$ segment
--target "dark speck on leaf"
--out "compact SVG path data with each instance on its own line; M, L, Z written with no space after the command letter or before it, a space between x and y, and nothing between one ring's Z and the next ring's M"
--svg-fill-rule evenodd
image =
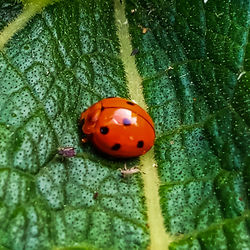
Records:
M98 196L98 192L95 192L93 196L93 199L96 200Z
M139 50L140 49L136 48L131 52L131 56L133 56L139 53Z

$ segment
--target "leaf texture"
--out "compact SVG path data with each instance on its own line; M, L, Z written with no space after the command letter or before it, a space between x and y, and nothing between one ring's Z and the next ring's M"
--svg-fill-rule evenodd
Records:
M248 39L250 18L250 1L209 1L205 4L198 1L128 1L127 12L133 44L140 52L137 56L137 66L143 78L144 94L152 116L156 124L157 138L155 148L155 154L159 169L161 205L167 230L180 239L170 245L170 249L239 249L248 249L250 243L249 234L249 154L249 95L249 50ZM148 29L146 33L142 32L144 28Z
M0 248L15 249L147 249L150 240L142 178L138 175L125 180L121 178L119 170L126 163L129 167L138 164L138 159L125 161L110 159L97 152L89 145L82 145L78 121L81 112L100 99L111 96L129 97L123 62L120 55L120 46L116 31L113 1L64 0L47 7L14 36L0 53ZM233 0L229 1L209 0L206 4L200 0L185 1L165 0L129 0L124 2L133 46L138 70L143 80L143 93L151 115L155 123L157 137L154 149L159 174L161 207L166 229L174 238L168 249L249 249L249 185L250 181L249 160L249 87L250 49L249 42L250 0ZM22 11L22 5L7 1L0 1L0 31ZM64 159L57 155L57 147L72 146L76 148L77 157Z
M20 15L20 13L22 9L22 5L12 1L13 0L1 0L0 3L0 18L1 16L0 23L0 31L10 22L16 18L19 13Z
M126 249L145 248L148 243L148 230L146 226L146 216L140 176L136 176L124 181L117 169L123 167L125 161L116 161L108 159L94 151L89 145L83 146L80 141L81 137L78 127L78 120L82 111L100 99L110 96L128 97L123 67L119 54L119 46L114 19L113 1L74 1L63 1L47 8L40 14L36 15L26 27L15 35L0 55L0 80L1 84L0 97L0 176L0 245L13 249L50 249L54 247L79 246L85 248L121 248ZM62 159L57 154L57 148L62 146L72 146L76 148L77 157L69 159ZM134 165L137 161L131 161L127 164Z

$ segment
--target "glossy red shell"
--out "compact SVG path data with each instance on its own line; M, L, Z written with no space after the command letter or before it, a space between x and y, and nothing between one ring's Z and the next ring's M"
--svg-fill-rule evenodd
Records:
M148 113L138 105L132 101L117 97L104 99L94 104L81 114L80 122L83 122L82 130L84 134L86 134L88 139L100 150L105 153L112 156L126 158L139 156L144 154L153 146L155 137L154 124Z

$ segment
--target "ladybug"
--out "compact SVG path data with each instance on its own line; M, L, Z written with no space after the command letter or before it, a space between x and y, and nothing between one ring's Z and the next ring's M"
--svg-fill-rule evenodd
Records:
M138 105L136 103L126 99L118 97L109 97L111 98L106 98L94 104L81 114L80 123L82 126L82 130L86 137L81 141L84 143L88 141L91 141L95 147L106 154L114 157L123 158L137 157L144 154L153 146L155 137L154 123L148 113Z

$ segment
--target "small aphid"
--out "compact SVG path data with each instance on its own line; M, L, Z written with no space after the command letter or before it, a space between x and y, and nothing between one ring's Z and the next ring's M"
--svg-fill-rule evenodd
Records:
M171 139L170 144L173 145L174 143L173 139L172 141Z
M76 154L75 148L73 147L61 147L59 148L58 149L58 154L64 157L69 158L74 157Z
M131 56L133 56L137 54L138 54L139 50L140 49L136 48L131 52Z
M130 176L132 176L134 174L141 172L139 168L135 167L133 167L129 169L128 170L125 163L125 165L123 169L119 169L121 174L123 178Z
M194 98L193 97L193 101L196 101L198 99Z

